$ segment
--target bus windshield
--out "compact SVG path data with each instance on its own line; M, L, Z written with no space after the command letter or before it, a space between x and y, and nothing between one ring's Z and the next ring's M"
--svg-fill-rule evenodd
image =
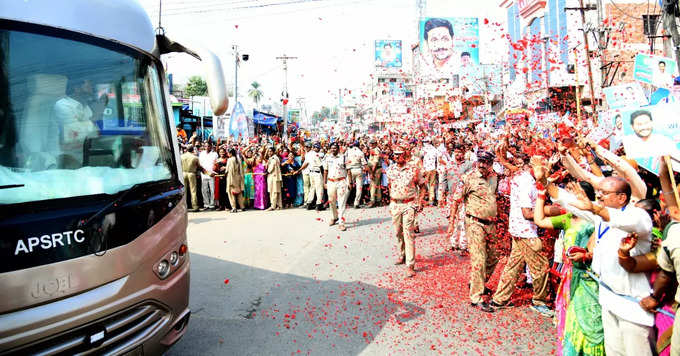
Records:
M151 58L143 54L107 41L98 42L84 38L69 38L46 33L12 30L0 28L0 205L23 203L101 194L114 194L138 184L172 179L175 174L173 152L159 75Z

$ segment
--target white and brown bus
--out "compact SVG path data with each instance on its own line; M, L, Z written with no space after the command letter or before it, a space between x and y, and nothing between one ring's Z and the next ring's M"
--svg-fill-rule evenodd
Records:
M180 160L161 55L170 52L186 52L204 61L213 110L217 116L226 111L227 100L222 69L215 55L206 51L195 52L156 33L145 10L136 1L34 0L30 1L4 1L0 9L0 354L48 355L101 354L153 355L162 353L185 333L189 317L189 259L186 236L187 215Z

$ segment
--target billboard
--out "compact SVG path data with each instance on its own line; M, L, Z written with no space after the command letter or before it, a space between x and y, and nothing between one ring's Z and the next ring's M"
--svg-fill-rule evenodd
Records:
M606 98L607 103L610 109L617 109L632 105L643 106L649 104L642 88L638 82L629 83L603 88L603 92Z
M375 67L392 68L398 68L402 67L402 40L375 40Z
M450 78L454 75L460 75L461 81L472 73L479 72L474 68L479 66L479 23L477 18L467 17L456 17L438 18L421 18L419 25L420 41L420 61L423 75L430 76Z
M638 108L628 108L621 111L621 121L623 128L623 144L627 157L635 159L639 165L652 172L658 174L660 162L658 158L663 155L669 155L680 161L680 121L676 114L680 109L680 104L660 104ZM680 168L674 164L674 171Z
M670 58L638 53L635 58L634 69L634 79L644 83L650 84L655 86L658 88L671 88L673 85L673 77L678 76L678 72L676 62Z

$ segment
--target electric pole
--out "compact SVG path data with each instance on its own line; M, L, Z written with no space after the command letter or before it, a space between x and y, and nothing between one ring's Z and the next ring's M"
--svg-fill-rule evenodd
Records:
M292 57L284 55L276 58L277 59L282 60L283 64L284 76L284 90L282 94L283 100L282 98L283 108L283 119L284 123L283 128L283 138L287 138L287 127L288 123L287 114L288 93L287 84L287 73L288 69L287 62L290 59L297 59L297 57Z
M239 61L238 46L233 44L232 48L234 52L235 59L234 86L234 108L237 103L238 101L238 73Z
M586 25L586 21L585 10L596 10L591 6L586 7L583 0L579 0L579 8L573 8L565 7L564 10L579 10L581 15L582 24L583 28L582 29L584 42L584 46L586 54L586 61L588 72L588 76L589 86L591 97L591 106L593 113L593 119L596 126L597 124L597 107L595 99L592 70L591 64L589 43L588 40L588 30ZM578 66L578 58L576 58L575 67ZM577 81L576 86L580 85Z

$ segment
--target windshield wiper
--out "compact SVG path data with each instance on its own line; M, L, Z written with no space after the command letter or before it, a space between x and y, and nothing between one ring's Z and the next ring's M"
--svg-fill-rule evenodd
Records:
M145 186L147 183L139 183L133 185L128 189L118 193L118 197L113 200L109 203L86 220L81 220L78 225L78 227L83 227L88 225L91 221L100 216L106 214L113 208L117 207L120 203L124 201L127 196L132 192L137 190L141 187Z
M8 185L0 185L0 189L7 189L14 188L23 187L26 185L22 184L12 184Z

